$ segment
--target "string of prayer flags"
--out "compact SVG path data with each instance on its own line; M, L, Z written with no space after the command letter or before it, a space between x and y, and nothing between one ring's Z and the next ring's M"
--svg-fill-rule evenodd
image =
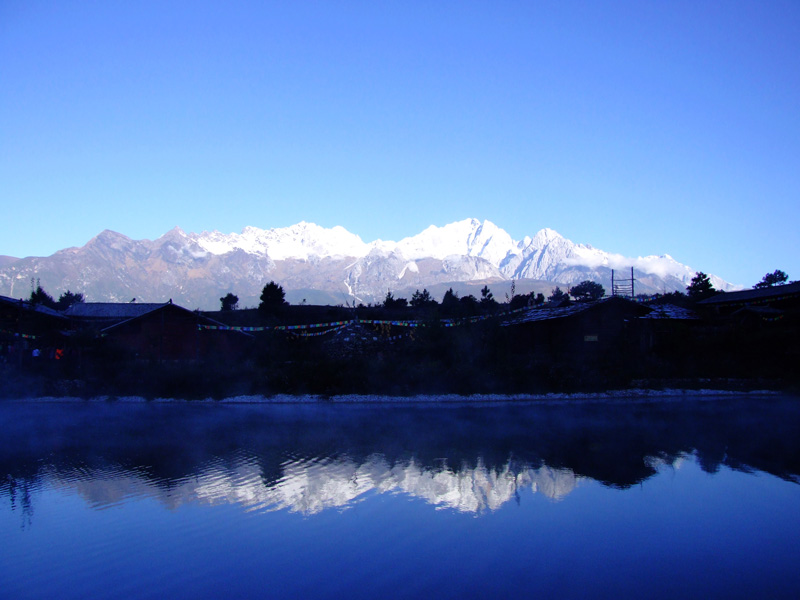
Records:
M37 339L38 336L30 334L20 333L7 330L0 330L0 333L8 335L11 335L15 337L19 337L25 339Z
M333 328L339 328L354 324L379 325L386 325L398 327L407 327L412 328L430 326L432 322L421 320L397 320L363 319L355 319L322 323L272 326L238 326L198 324L198 330L239 331L246 332L273 331L287 331L291 332L318 329L326 329L319 334L327 333ZM496 315L494 314L480 315L456 319L441 319L437 322L443 327L452 327L462 325L466 323L473 323L497 316L505 316L528 309L524 307Z

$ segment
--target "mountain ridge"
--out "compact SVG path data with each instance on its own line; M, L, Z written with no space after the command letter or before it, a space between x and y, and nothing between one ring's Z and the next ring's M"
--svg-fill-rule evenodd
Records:
M451 283L467 285L500 283L512 280L541 282L540 288L550 285L569 286L589 278L602 283L610 294L611 269L622 270L626 278L633 266L640 292L666 292L684 289L696 271L666 255L629 258L570 241L552 229L544 228L518 241L491 221L471 218L441 226L432 225L418 234L396 242L377 239L369 243L340 226L326 228L304 221L288 227L264 229L248 225L239 233L225 234L215 230L193 233L175 227L155 240L135 240L115 231L105 229L81 247L65 248L48 257L26 257L0 268L0 295L25 296L31 279L40 279L44 288L54 294L68 290L83 292L89 301L128 301L132 296L157 302L171 298L188 306L211 309L229 290L240 296L240 303L256 303L262 286L271 279L283 284L290 301L300 301L295 292L328 298L328 303L377 302L390 290L397 296L419 289ZM712 276L712 281L717 289L735 289L731 284Z

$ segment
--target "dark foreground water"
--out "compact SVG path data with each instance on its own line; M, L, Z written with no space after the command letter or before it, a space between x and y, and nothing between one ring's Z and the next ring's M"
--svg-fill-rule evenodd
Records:
M0 410L0 598L618 598L798 598L800 588L800 400L774 397L676 402L466 406L140 404L86 403L43 404L1 403Z

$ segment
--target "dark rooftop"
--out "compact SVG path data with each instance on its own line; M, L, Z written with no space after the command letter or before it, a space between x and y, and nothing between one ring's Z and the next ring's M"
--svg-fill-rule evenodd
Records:
M669 303L662 304L652 304L647 306L653 310L649 313L639 318L646 319L665 319L688 320L696 320L700 318L690 309Z
M65 313L67 316L81 318L110 319L128 319L140 316L164 306L166 303L124 303L85 302L81 303L76 303L70 306Z
M800 282L763 288L721 293L709 298L702 300L697 304L704 305L716 305L764 301L777 299L783 296L789 296L800 295Z
M7 304L11 304L22 308L26 310L49 316L63 319L64 315L60 312L40 304L31 304L30 301L3 296L0 296L0 302Z

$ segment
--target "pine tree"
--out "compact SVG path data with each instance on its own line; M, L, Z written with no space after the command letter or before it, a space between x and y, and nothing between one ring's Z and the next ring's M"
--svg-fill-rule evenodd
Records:
M754 289L764 288L784 284L788 279L788 274L781 270L775 270L774 272L766 274L759 283L754 286Z
M84 297L82 293L72 293L69 289L67 291L61 294L58 299L56 308L61 311L65 310L74 304L78 303L82 303L85 301Z
M423 289L423 291L416 290L412 296L410 303L411 307L420 308L428 306L436 305L437 303L431 296L427 289Z
M270 314L287 304L285 300L285 293L283 287L271 280L263 289L260 298L261 302L259 305L258 309L261 313Z
M569 294L577 300L582 301L596 300L602 298L605 294L605 288L600 284L590 280L586 280L569 289Z
M709 276L702 272L696 272L695 276L692 279L690 285L686 287L688 297L693 300L700 300L713 295L716 291L711 282Z
M238 303L239 299L236 295L230 292L225 296L220 298L221 306L221 311L232 311L238 309Z

